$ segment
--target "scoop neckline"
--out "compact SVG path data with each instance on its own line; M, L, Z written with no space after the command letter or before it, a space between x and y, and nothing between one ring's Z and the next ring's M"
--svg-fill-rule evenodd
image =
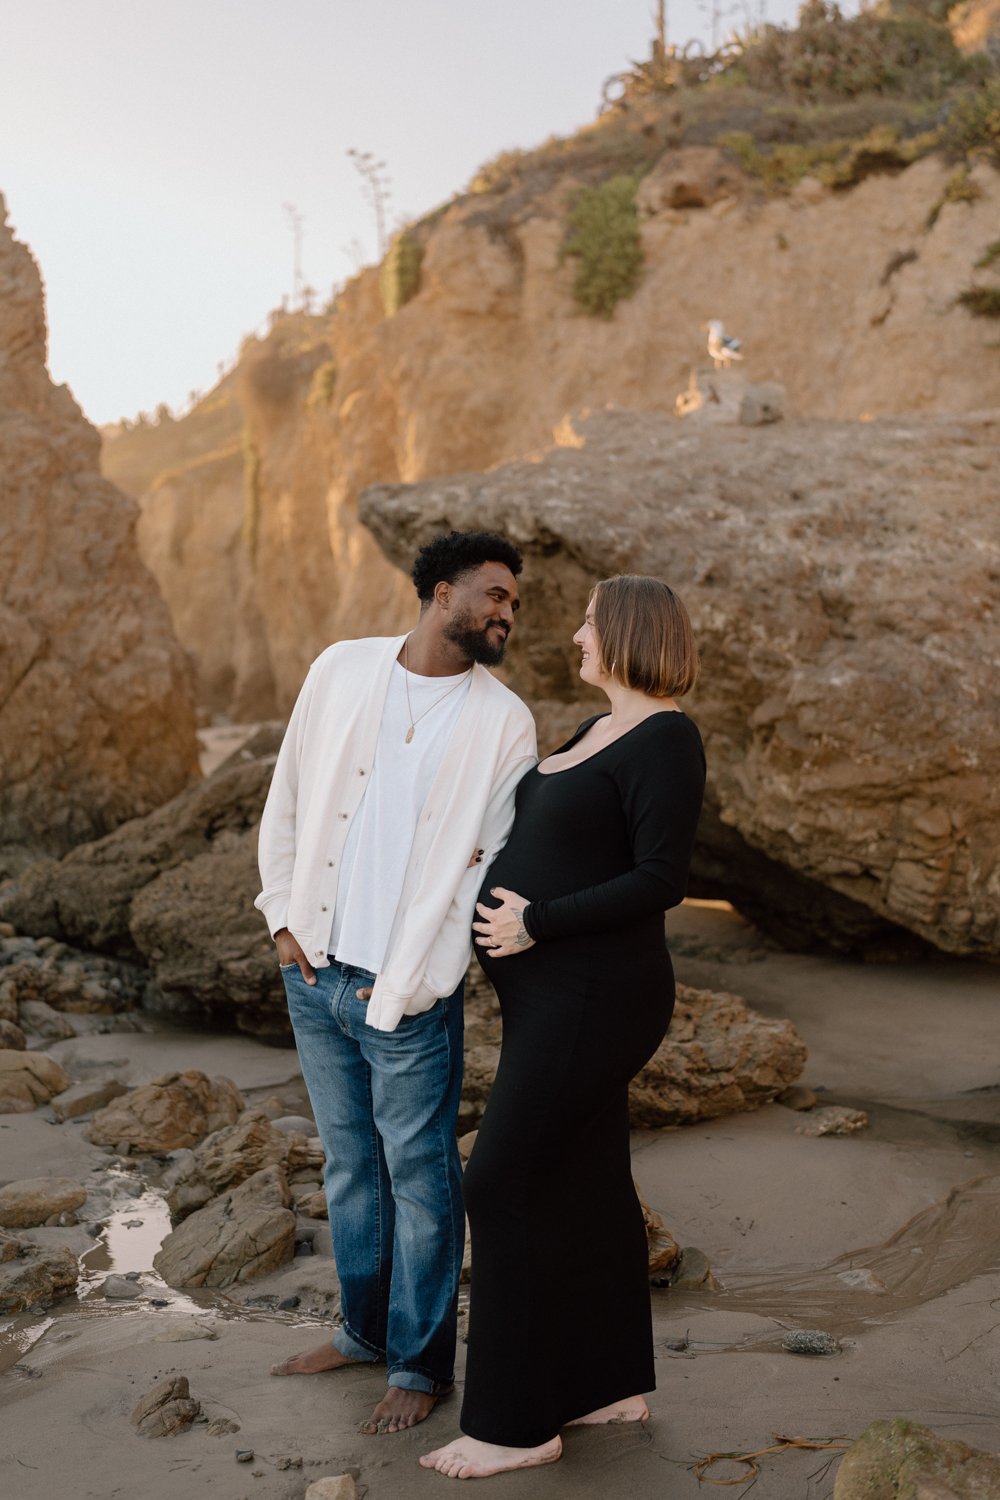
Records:
M675 717L688 718L682 709L656 711L629 728L607 745L601 747L582 760L569 766L546 772L541 769L544 761L538 762L534 768L537 774L544 776L560 775L585 765L598 756L615 747L650 720L661 717ZM610 713L604 713L593 717L585 726L592 727L598 720L610 717ZM585 731L582 725L568 743L571 747ZM557 751L543 759L549 759L552 755L563 752Z

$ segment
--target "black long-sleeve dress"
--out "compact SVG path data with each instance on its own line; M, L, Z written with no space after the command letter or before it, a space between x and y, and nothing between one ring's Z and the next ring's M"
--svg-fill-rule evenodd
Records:
M566 1422L655 1386L645 1230L631 1176L627 1086L662 1041L674 1004L674 980L664 934L663 912L683 899L704 786L705 760L698 729L682 712L656 713L583 762L558 772L529 771L518 786L513 833L488 873L479 899L494 906L491 887L511 889L532 902L524 923L536 946L498 960L477 946L480 962L498 992L503 1020L502 1050L495 1082L464 1177L472 1243L470 1330L461 1430L480 1440L524 1448L547 1442ZM560 750L572 747L596 719L588 719Z

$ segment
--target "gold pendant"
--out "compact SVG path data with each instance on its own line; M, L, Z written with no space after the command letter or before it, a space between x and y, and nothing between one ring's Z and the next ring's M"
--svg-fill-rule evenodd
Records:
M409 744L413 739L415 726L411 724L405 736L405 743Z

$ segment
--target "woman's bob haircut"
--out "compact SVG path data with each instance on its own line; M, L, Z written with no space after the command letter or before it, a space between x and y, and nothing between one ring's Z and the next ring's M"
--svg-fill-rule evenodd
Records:
M598 641L599 668L622 686L656 697L679 697L691 692L697 679L698 661L689 615L683 603L668 585L655 577L629 574L616 576L598 583L592 596L593 619Z

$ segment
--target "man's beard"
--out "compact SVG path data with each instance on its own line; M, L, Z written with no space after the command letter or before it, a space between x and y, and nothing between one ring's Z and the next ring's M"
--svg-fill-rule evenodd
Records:
M456 614L443 632L446 639L460 649L468 661L488 666L497 666L502 662L505 654L507 625L502 620L490 621L482 630L473 625L471 613L467 612L462 614ZM505 633L498 644L489 634L491 626L500 626Z

